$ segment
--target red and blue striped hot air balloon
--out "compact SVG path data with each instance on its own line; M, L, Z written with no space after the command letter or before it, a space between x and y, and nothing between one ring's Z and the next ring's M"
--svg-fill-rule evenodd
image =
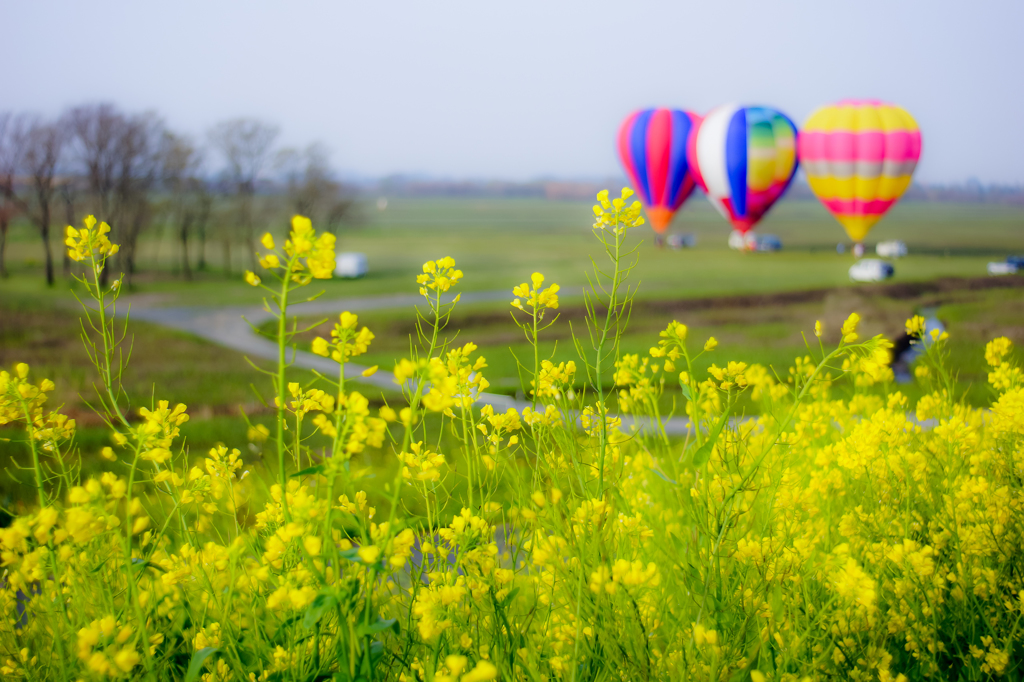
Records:
M695 185L686 152L690 136L701 120L697 114L677 109L658 108L636 111L625 120L620 129L618 139L619 154L630 180L646 210L649 221L657 233L664 233L676 212L692 192Z
M785 114L769 107L725 105L711 110L691 137L688 153L695 181L704 191L711 202L739 233L744 234L751 230L789 186L797 170L796 146L798 129Z

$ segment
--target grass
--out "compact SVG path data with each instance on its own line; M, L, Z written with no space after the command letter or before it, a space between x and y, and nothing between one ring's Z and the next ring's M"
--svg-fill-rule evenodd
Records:
M141 322L129 322L126 348L130 344L131 353L129 369L122 378L127 393L148 406L155 384L162 392L155 398L187 403L201 396L198 407L205 416L235 411L239 404L255 409L258 403L249 384L261 384L261 375L251 368L240 354L196 339L188 335ZM82 316L70 306L47 305L38 301L28 303L15 298L4 300L0 307L0 365L7 368L17 362L29 363L33 376L60 378L54 396L55 401L80 420L87 417L94 394L93 386L99 376L88 358L80 338Z
M338 297L411 291L410 281L424 259L452 255L466 275L464 290L506 289L538 270L567 287L583 285L592 250L589 203L516 199L502 200L391 199L385 212L375 211L365 227L340 233L338 250L366 252L372 272L363 280L327 282L326 297ZM747 254L730 251L726 246L728 231L722 218L701 197L695 197L678 215L673 230L695 232L699 242L693 250L653 249L652 232L645 228L636 231L631 244L643 243L635 278L642 282L641 296L662 298L695 297L846 285L851 256L835 254L835 243L847 240L840 227L816 201L783 201L764 219L759 231L780 235L786 248L775 254ZM871 234L872 241L899 237L908 243L911 255L897 264L895 281L918 281L941 276L981 276L987 261L1024 250L1024 209L1015 206L912 204L898 204ZM169 238L157 239L155 231L141 247L142 271L134 277L134 291L148 305L201 305L260 302L260 295L241 281L240 272L253 265L241 247L235 247L234 275L228 279L215 270L197 274L195 282L187 283L172 274L173 247ZM10 292L48 296L41 284L41 248L24 225L12 229L9 262L17 277L0 284ZM209 243L207 259L215 268L222 263L216 242Z

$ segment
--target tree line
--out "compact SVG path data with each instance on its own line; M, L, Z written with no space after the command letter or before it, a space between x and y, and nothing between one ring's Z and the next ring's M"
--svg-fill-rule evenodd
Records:
M260 196L272 193L286 201L288 211L310 216L320 228L334 232L354 214L354 191L334 179L324 146L315 143L301 150L277 147L278 127L247 117L218 122L201 141L174 131L154 112L130 113L106 103L75 106L52 118L29 113L0 112L0 277L9 276L5 256L9 227L17 218L28 222L43 242L46 281L52 285L57 277L51 238L61 238L63 225L77 225L88 213L111 226L111 239L122 246L112 267L130 277L139 270L139 239L158 222L174 233L177 248L175 270L187 279L207 268L206 243L218 242L225 272L231 273L232 245L242 245L253 259L257 234L266 228L266 217L259 204ZM73 266L65 254L62 265L66 276ZM215 201L221 208L214 221Z

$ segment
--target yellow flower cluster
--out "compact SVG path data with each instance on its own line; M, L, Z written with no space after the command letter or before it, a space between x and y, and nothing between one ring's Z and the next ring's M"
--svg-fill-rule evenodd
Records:
M469 342L448 352L443 360L439 358L432 358L427 365L427 375L429 382L429 389L422 399L423 407L434 412L444 412L450 416L454 416L450 408L457 406L466 410L477 400L477 396L491 386L481 371L487 367L486 359L481 356L471 361L469 356L477 350L476 344Z
M0 371L0 426L21 421L27 426L32 439L39 442L46 452L54 452L58 442L70 440L75 432L77 421L55 411L47 411L43 408L49 394L56 387L50 379L43 379L36 385L28 380L30 369L26 363L20 363L15 366L13 374L6 371Z
M856 315L846 320L837 349L797 358L787 372L733 359L697 367L683 323L671 322L648 354L620 354L613 365L583 369L619 387L617 407L573 387L577 364L536 360L536 403L525 409L473 405L487 384L475 344L438 340L438 307L423 352L396 364L395 374L406 402L371 415L370 400L358 392L307 387L280 368L276 447L286 456L272 462L255 443L270 442L270 428L250 425L246 451L221 444L198 456L180 442L187 408L161 401L114 425L105 459L117 459L118 472L88 473L74 454L72 422L43 408L53 382L31 382L25 364L0 373L0 422L6 436L21 427L40 502L21 508L0 533L0 674L6 679L191 679L200 680L361 679L478 682L495 679L842 680L1011 679L1018 675L1024 596L1024 388L1011 342L996 338L985 350L993 399L989 411L968 407L955 392L941 333L924 340L917 407L888 384L888 341L859 338ZM685 434L668 433L661 412L664 384L676 374L690 423ZM342 316L326 352L345 358L367 350L354 315ZM453 261L432 261L420 286L439 295L458 279ZM297 230L283 252L292 260L317 249L310 233ZM755 416L737 419L736 403L743 390L756 402ZM625 409L645 428L622 430ZM906 328L920 334L924 322L912 318Z
M620 197L609 200L608 190L603 190L596 195L599 203L593 206L593 212L595 216L595 222L593 226L595 230L610 230L617 234L622 232L629 228L642 225L645 221L642 215L642 204L638 201L634 201L627 207L625 201L635 193L629 188L623 187Z
M567 391L571 390L576 372L576 366L574 361L560 362L557 366L549 360L542 360L539 375L539 386L536 390L537 397L559 398Z
M992 369L988 375L988 381L996 390L1005 391L1024 385L1024 378L1021 368L1006 360L1013 350L1012 342L1007 337L1000 337L989 342L986 347L985 354L986 361Z
M328 279L332 277L335 267L335 248L336 237L327 231L317 235L309 218L295 214L291 221L291 229L282 251L277 250L273 236L267 232L261 239L261 244L269 253L257 255L261 267L266 271L284 270L286 279L300 285L308 284L312 279ZM251 271L246 271L244 278L251 286L259 286L262 281L260 277Z
M532 289L530 284L525 282L513 288L513 293L517 298L510 303L514 307L525 312L524 304L521 299L525 299L525 305L542 316L545 309L557 309L559 305L557 293L560 289L559 284L553 284L543 289L544 277L540 272L536 272L531 275Z
M330 357L340 363L346 362L352 357L366 353L375 336L365 325L357 331L358 316L346 311L339 316L339 321L332 330L330 342L321 337L316 337L312 343L312 352L323 357Z
M426 482L437 482L441 476L440 468L446 463L443 455L424 448L422 441L410 445L411 452L403 452L399 454L399 458L405 467L401 473L405 479Z
M421 285L419 293L425 297L429 296L429 292L434 292L438 294L446 292L463 277L463 272L455 267L455 260L449 256L433 261L427 261L423 266L423 273L417 276L416 282Z
M65 241L68 257L77 262L89 259L97 265L101 264L105 259L118 253L119 246L110 242L108 236L111 227L104 221L96 228L96 218L90 214L84 221L84 227L77 229L69 225L66 228Z
M431 670L436 679L488 679L540 670L553 679L582 661L603 661L605 640L617 642L615 666L648 670L652 678L676 679L749 669L751 650L772 650L778 663L828 679L939 678L955 664L980 676L1006 674L1014 663L1013 629L1024 611L1024 579L1007 547L1024 546L1024 494L1014 482L1024 459L1024 388L1004 386L988 417L938 391L919 404L938 425L928 431L911 419L906 397L851 382L839 393L815 360L799 358L786 388L763 367L733 360L685 384L725 394L745 386L771 407L759 418L719 430L700 469L687 467L674 446L621 434L617 417L605 415L612 450L607 475L615 496L595 496L579 488L580 474L594 466L592 451L574 448L597 435L600 412L587 405L578 417L585 431L559 442L567 427L555 403L543 403L536 409L455 413L483 437L481 455L499 478L468 478L479 494L506 476L530 476L531 483L511 507L486 496L455 514L441 510L447 500L460 501L466 440L449 456L418 439L398 453L399 481L417 490L431 522L421 528L399 508L378 522L370 493L349 487L360 475L353 466L343 493L293 479L283 488L275 484L251 527L239 526L220 541L253 495L239 475L245 463L239 450L213 448L199 467L181 467L172 453L186 409L160 402L117 440L153 465L158 497L136 497L125 479L109 473L68 489L66 500L19 517L0 533L0 559L8 573L0 600L10 619L0 637L50 643L63 608L46 595L62 590L76 624L63 641L76 674L119 678L170 660L181 638L193 652L241 646L266 674L317 661L301 622L319 625L320 646L360 650L364 637L410 650L409 659L375 663L410 681ZM686 360L686 327L672 323L648 357L621 356L614 375L621 386L635 389L670 362ZM480 367L470 343L423 364L423 377L456 380L438 395L457 400ZM332 415L340 409L369 422L367 399L353 392L335 406L326 394L292 384L290 410ZM3 375L4 395L38 402L40 387L27 384L27 367ZM46 648L11 646L3 674L20 676ZM272 626L293 644L260 647L245 634L257 623ZM985 350L990 366L1016 370L1009 341L997 339ZM546 363L543 386L565 391L575 368ZM885 344L843 342L844 356L870 360ZM175 543L156 529L180 514L192 530ZM697 415L707 431L722 419L724 405L707 400ZM496 457L496 448L515 444L532 458ZM232 677L218 658L206 664L207 676ZM109 591L131 598L131 610L99 597ZM487 628L517 627L520 639L512 643ZM966 611L985 627L979 633L961 625ZM655 403L633 400L637 413L650 415ZM380 610L367 623L366 603ZM135 537L127 558L123 538ZM384 430L369 444L384 446Z

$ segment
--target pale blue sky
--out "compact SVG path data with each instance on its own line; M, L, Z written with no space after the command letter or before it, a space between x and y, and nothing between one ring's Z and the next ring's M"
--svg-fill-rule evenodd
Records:
M676 106L701 112L730 101L776 106L801 123L816 106L846 97L878 97L901 104L918 119L925 141L917 178L931 182L958 182L974 176L985 182L1024 183L1024 38L1024 3L1019 0L839 1L564 2L528 0L509 2L290 2L194 1L152 2L0 0L0 58L5 65L0 108L51 113L85 101L114 101L129 110L157 109L173 128L198 136L219 120L246 114L281 125L284 144L301 145L320 139L332 149L334 164L349 174L373 177L401 171L462 178L602 177L620 172L613 142L619 122L632 109L651 105Z

